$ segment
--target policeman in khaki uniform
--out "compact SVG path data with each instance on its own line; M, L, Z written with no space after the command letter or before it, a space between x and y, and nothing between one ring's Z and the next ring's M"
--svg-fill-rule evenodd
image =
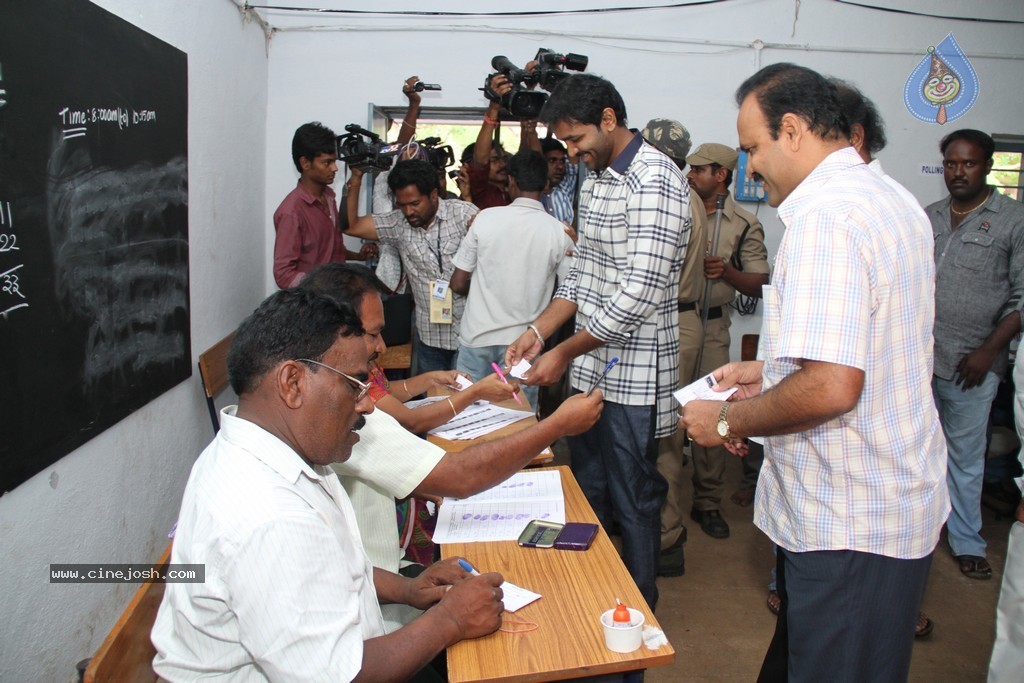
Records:
M669 486L661 517L661 553L658 572L660 576L680 576L685 570L684 544L688 533L683 523L684 513L680 500L685 481L684 472L683 434L679 432L659 440L657 468L666 479ZM680 285L678 293L680 329L692 328L699 329L700 309L696 303L704 290L703 263L708 237L706 212L701 201L691 193L690 206L692 223L689 240L680 277ZM679 122L668 119L652 119L643 130L642 137L674 160L681 170L685 170L686 158L691 146L689 132ZM692 343L690 348L680 345L680 364L681 384L689 383L696 361L697 350Z
M763 227L755 216L737 205L729 190L738 155L733 148L717 143L704 143L685 159L691 168L686 176L691 188L701 199L707 214L707 254L714 231L717 195L725 194L726 198L721 218L718 245L714 255L706 255L703 260L703 276L713 282L701 367L696 373L693 361L688 367L694 378L702 376L729 362L730 334L730 304L738 294L761 298L763 285L770 281ZM728 538L730 529L720 513L725 465L729 456L723 447L708 448L692 444L694 499L691 517L700 524L703 531L714 538ZM680 346L695 355L701 338L699 317L705 288L703 281L693 315L680 318Z

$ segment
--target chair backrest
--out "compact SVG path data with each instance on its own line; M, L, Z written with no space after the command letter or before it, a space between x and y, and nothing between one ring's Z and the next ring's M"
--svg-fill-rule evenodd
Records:
M235 330L204 352L199 357L198 363L201 381L205 392L208 407L215 434L219 429L219 422L217 409L214 400L217 395L227 387L228 383L227 356L235 335Z
M759 334L746 334L741 337L741 360L746 361L756 360L757 349L759 342Z
M166 584L162 581L142 584L115 625L90 661L84 675L84 683L152 683L158 680L151 664L156 653L150 637ZM170 561L171 543L156 563L162 574Z

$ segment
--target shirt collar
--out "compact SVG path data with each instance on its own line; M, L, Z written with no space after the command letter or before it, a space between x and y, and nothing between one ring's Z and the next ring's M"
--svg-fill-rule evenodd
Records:
M319 203L319 199L311 193L299 182L297 182L297 187L300 199L305 203L311 205ZM329 200L333 199L334 193L332 188L327 185L324 189L324 196Z
M831 153L816 166L808 176L804 178L785 200L779 205L777 212L780 218L785 222L798 212L804 201L815 196L821 189L833 176L857 165L864 165L863 160L852 146L840 149Z
M611 163L608 170L612 171L619 175L624 175L633 161L633 160L640 149L644 141L642 137L639 133L634 133L633 137L623 150Z
M287 483L294 484L302 474L314 481L323 480L325 473L307 463L288 445L256 423L237 416L237 405L230 405L221 410L221 427L218 437L235 444L279 474Z
M509 206L519 206L525 208L534 209L544 211L544 206L540 201L524 197L517 197Z

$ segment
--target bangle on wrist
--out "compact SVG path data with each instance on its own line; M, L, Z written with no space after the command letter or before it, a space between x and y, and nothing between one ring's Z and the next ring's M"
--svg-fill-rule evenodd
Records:
M447 397L446 399L450 406L453 412L453 417L458 415L456 414L458 414L456 409L450 397Z
M410 391L407 386L407 384L405 380L403 380L402 384L404 389L409 396L413 396L412 395Z
M538 329L535 324L531 324L527 327L533 331L537 338L543 348L545 342L543 337Z
M491 118L487 115L485 114L483 117L484 122L488 124L494 126L498 126L500 122L496 120Z

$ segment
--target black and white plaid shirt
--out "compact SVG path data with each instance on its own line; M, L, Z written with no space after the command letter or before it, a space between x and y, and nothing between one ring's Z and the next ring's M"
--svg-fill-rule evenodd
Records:
M617 356L620 361L604 380L601 387L606 400L625 405L657 405L656 437L667 436L675 431L678 415L671 392L677 387L679 341L677 295L680 272L690 231L689 188L676 164L637 135L604 172L589 175L582 189L578 242L574 267L554 295L577 303L576 326L604 342L604 346L575 359L572 374L573 387L586 391L596 381L610 359Z

